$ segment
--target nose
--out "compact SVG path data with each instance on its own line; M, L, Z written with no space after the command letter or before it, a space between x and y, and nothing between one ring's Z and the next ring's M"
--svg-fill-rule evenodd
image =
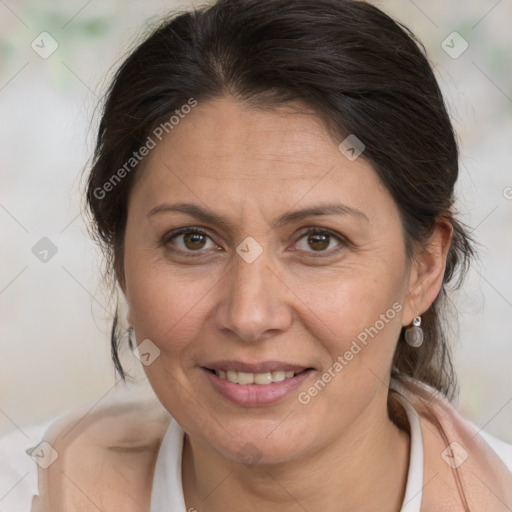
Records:
M220 285L223 289L222 297L216 311L216 324L218 329L236 334L237 338L243 341L250 342L260 341L285 331L290 327L292 319L292 312L290 302L291 292L271 264L264 251L255 261L248 263L236 254L232 270L227 274Z

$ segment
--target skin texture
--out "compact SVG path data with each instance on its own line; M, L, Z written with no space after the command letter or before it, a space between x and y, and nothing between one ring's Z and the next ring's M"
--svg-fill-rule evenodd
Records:
M288 108L258 110L228 97L198 104L147 157L129 200L124 252L125 294L129 306L127 318L138 340L150 339L161 353L144 371L160 401L186 432L182 469L186 505L199 511L280 510L393 511L399 510L406 487L410 438L389 419L386 406L392 357L401 328L429 307L440 290L451 233L450 225L440 223L428 245L421 248L413 262L407 262L399 210L369 163L361 157L351 162L340 151L321 120L313 114ZM200 367L220 358L252 362L279 360L316 369L300 389L272 405L251 408L238 406L218 395ZM297 401L299 392L305 391L345 353L361 331L371 326L397 302L403 307L368 343L306 406ZM363 212L367 219L353 215L312 216L275 228L272 221L282 214L328 203L342 204ZM148 212L161 203L191 203L225 218L224 224L206 222L188 214L167 211L148 216ZM254 262L246 263L235 250L247 236L253 237L264 251ZM189 240L183 234L171 239L170 231L185 227L200 227L208 237ZM343 238L332 237L323 245L306 233L310 227L330 229ZM241 463L239 453L250 442L259 451L258 463L248 466Z

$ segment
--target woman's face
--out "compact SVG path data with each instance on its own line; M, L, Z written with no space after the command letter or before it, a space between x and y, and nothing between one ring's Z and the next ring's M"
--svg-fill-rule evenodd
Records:
M416 314L406 298L411 284L398 208L368 162L360 158L350 159L340 151L320 120L311 114L282 109L265 111L252 109L228 98L197 104L146 157L145 168L130 196L125 241L125 292L129 307L128 319L140 344L145 371L154 390L166 409L192 437L234 461L277 462L316 452L336 442L344 432L379 428L387 423L386 402L392 357L400 331ZM268 382L269 374L277 380L285 378L287 366L303 374L270 384L236 384L214 374L209 370L232 370L230 376L249 383L258 372L257 381Z

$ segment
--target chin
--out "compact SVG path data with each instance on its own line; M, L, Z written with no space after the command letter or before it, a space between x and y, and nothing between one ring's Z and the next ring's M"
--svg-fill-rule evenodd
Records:
M273 429L261 429L257 432L252 433L247 431L242 435L239 430L231 438L225 431L217 433L222 439L207 439L203 437L203 441L225 458L235 463L242 464L248 467L284 463L294 459L302 453L307 442L303 434L297 431L292 433L287 429L278 434L274 424ZM227 424L225 430L230 431ZM272 432L269 436L267 432Z
M222 447L225 449L221 453L224 457L235 463L242 464L247 467L260 467L264 465L273 465L287 462L292 460L298 456L297 449L297 443L290 443L286 445L279 443L270 442L266 440L249 439L238 441L235 446L232 442L229 447Z

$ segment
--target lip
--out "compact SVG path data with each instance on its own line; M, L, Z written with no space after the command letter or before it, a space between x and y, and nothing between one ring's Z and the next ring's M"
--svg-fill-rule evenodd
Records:
M267 361L254 363L232 360L220 360L201 365L205 368L211 370L240 371L250 373L264 373L274 371L288 371L301 372L311 367L305 366L297 365L279 361Z
M312 368L305 369L297 375L284 381L262 385L256 384L243 385L232 383L218 376L207 368L203 367L201 369L205 374L213 388L216 391L225 398L240 406L249 407L258 407L268 405L275 403L289 395L301 385L314 371ZM257 372L252 371L251 373L263 373L263 371ZM284 369L283 365L278 368ZM291 366L289 371L294 370ZM223 369L221 366L217 368Z

